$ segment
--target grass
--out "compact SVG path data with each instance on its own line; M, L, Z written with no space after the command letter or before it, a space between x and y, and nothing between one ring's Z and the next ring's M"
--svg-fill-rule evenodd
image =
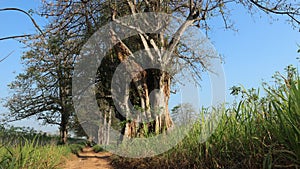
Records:
M25 141L25 143L24 144L20 144L8 146L3 146L0 150L0 167L4 169L51 169L58 168L58 167L62 161L63 157L70 153L69 148L62 146L50 145L40 146L33 141L34 142Z
M80 150L85 146L84 142L75 144L63 145L57 145L58 138L55 136L47 136L36 132L32 130L28 130L24 129L20 130L20 128L11 127L7 129L2 126L0 133L0 169L55 169L60 168L61 165L71 153L76 153Z
M299 76L293 67L286 68L287 76L285 77L278 73L274 75L275 84L271 85L264 83L262 88L265 94L262 98L259 89L253 89L247 90L241 86L233 88L233 93L240 100L226 109L222 116L218 126L215 131L208 140L203 143L199 142L200 137L205 128L200 121L196 122L192 129L182 141L169 151L155 157L139 159L134 159L114 156L113 164L117 167L128 168L227 168L247 168L252 169L263 168L267 169L274 168L300 168L300 81Z
M99 145L96 145L92 147L94 152L96 153L104 151L103 147Z
M19 138L17 143L16 141L9 143L1 144L0 151L0 168L7 169L53 169L58 167L62 161L63 157L70 154L70 148L66 146L57 146L54 144L41 144L37 136L31 140L24 138Z
M262 87L265 96L261 96L259 89L246 89L241 86L232 88L232 94L236 96L238 101L228 107L221 116L220 121L214 133L204 142L199 141L208 125L203 125L201 118L193 125L191 130L187 133L185 138L174 147L165 153L152 157L132 159L114 155L112 163L116 168L180 168L199 168L203 169L210 168L227 168L236 169L241 168L252 169L263 168L267 169L276 168L300 168L300 79L298 74L293 67L286 68L287 76L282 76L279 72L274 75L274 84L270 84L264 83ZM0 169L56 169L71 152L76 153L83 148L86 144L72 144L65 146L57 146L57 138L39 134L31 130L24 130L20 128L14 128L6 129L0 125ZM160 148L159 144L166 144L164 143L147 144L146 142L142 145L137 144L137 149L142 150L152 147ZM94 151L98 152L103 150L101 146L93 146ZM127 147L120 147L124 152L129 151ZM206 114L208 109L203 109L202 115ZM127 144L135 144L129 140ZM141 155L145 152L141 151L137 155ZM167 144L171 140L165 140Z

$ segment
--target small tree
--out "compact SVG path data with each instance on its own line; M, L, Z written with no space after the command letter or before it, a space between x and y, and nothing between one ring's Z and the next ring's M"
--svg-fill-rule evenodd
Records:
M73 60L68 53L67 46L68 42L61 39L64 35L58 34L54 37L52 36L44 41L39 40L35 37L29 39L28 44L31 48L30 50L23 55L22 59L26 66L25 72L18 75L15 81L8 86L15 92L11 98L9 98L5 106L10 110L10 113L6 115L8 121L14 121L35 116L38 120L42 120L44 124L51 124L58 125L59 127L61 138L61 143L65 144L67 140L68 130L70 123L69 118L74 115L74 112L72 104L71 85L73 65ZM66 49L62 52L62 48ZM68 47L72 48L69 44Z
M195 110L191 104L187 103L183 103L183 104L178 105L172 108L171 113L172 118L175 124L180 126L181 125L186 125L191 124L196 121L196 120L200 118L200 113Z

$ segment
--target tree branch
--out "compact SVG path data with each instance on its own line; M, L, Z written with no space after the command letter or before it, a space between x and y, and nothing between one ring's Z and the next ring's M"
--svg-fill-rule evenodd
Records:
M0 41L4 40L13 39L22 38L31 36L33 36L28 34L26 35L21 35L11 36L0 38Z
M45 37L45 35L38 25L35 21L33 17L27 12L21 9L17 8L2 8L1 10L0 8L0 12L3 11L17 11L23 13L28 16L31 20L33 24L44 37ZM7 39L9 38L4 38L4 41L6 39ZM0 39L1 40L3 40L3 37L2 39Z
M1 63L3 61L10 56L14 51L11 52L5 57L1 59L0 60Z
M274 8L274 9L271 9L267 7L260 4L259 5L259 1L250 0L251 4L252 3L259 8L267 12L274 13L272 14L286 15L288 16L294 21L298 24L300 25L300 20L296 19L294 15L299 15L300 17L300 13L295 12L283 11L279 11L275 9L276 7L277 5L278 7L278 3Z

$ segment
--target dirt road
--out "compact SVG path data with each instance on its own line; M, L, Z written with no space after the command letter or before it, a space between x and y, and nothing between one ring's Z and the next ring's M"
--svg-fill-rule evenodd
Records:
M72 155L66 162L63 166L63 169L112 169L114 168L110 165L110 161L109 158L111 155L111 154L107 152L103 152L95 153L92 148L84 148L82 152L81 152L76 156L77 155Z

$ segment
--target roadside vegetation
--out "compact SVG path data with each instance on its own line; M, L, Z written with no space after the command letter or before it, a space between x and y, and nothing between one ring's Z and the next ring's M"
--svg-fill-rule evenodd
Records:
M113 166L125 168L207 168L250 168L248 169L264 168L268 169L273 168L300 168L300 79L297 70L292 66L288 66L285 70L286 75L276 72L273 78L273 82L263 84L261 89L246 89L242 86L235 86L231 88L231 94L236 96L236 101L233 105L229 105L224 113L218 126L210 138L204 143L199 142L200 137L203 126L200 122L196 122L193 128L182 142L168 152L152 158L136 159L126 158L115 156L113 158Z
M112 164L115 168L208 168L247 168L251 169L260 168L300 168L300 78L297 70L292 66L288 66L285 70L285 75L278 72L273 76L273 81L268 83L263 83L261 89L246 89L242 86L235 86L231 88L231 94L236 97L236 101L232 104L227 106L226 110L222 115L221 120L215 131L208 140L202 143L199 141L202 133L205 127L200 120L195 123L192 129L182 141L172 149L167 152L157 156L149 158L142 158L138 159L121 157L115 155L111 156ZM71 153L75 154L83 148L86 144L83 140L69 139L69 145L59 145L59 136L49 136L45 134L36 132L32 129L0 126L0 169L52 169L59 168L64 161L68 158ZM93 148L96 153L105 150L99 145L95 145ZM203 109L203 114L207 113L207 109Z
M223 27L229 30L235 30L235 12L244 12L254 16L264 17L264 13L275 20L285 19L293 28L298 29L300 22L300 10L296 1L280 0L258 0L156 1L107 1L83 0L79 1L57 0L52 1L42 0L38 11L15 8L0 8L0 12L9 11L20 12L28 17L36 29L36 33L13 36L0 37L0 41L16 38L24 47L25 51L21 55L23 69L8 86L13 94L4 99L4 105L9 111L0 115L4 122L16 121L33 117L44 124L57 125L61 136L50 136L28 129L0 126L0 169L40 169L59 168L69 154L76 153L86 145L95 145L90 140L95 139L97 143L109 147L112 141L126 153L133 139L139 137L151 137L169 132L174 128L168 103L172 92L171 87L181 83L181 77L192 75L190 81L200 81L203 72L215 71L209 60L221 59L215 50L209 49L207 42L211 37L198 39L198 33L192 30L205 30L208 36L217 28ZM236 97L236 103L224 106L226 108L214 133L204 142L199 141L207 126L202 124L203 118L216 108L203 108L203 112L182 141L169 151L151 158L136 159L112 156L112 164L118 168L288 168L300 168L300 81L298 72L293 66L287 66L284 76L278 72L274 75L274 81L264 83L260 89L247 89L242 86L233 86L230 93ZM133 151L140 154L140 150L152 153L151 148L160 149L161 141L154 144L137 145ZM67 138L70 131L79 136L89 137L89 142L81 144L82 140L74 140ZM112 140L110 134L111 129L116 129L124 136L118 140ZM195 119L195 115L185 116L177 115L174 121L186 121L186 118ZM173 109L179 112L183 106L187 111L190 105L186 104ZM93 146L95 152L104 151L103 146ZM120 79L116 74L125 75L126 80ZM144 111L131 111L131 106L138 109ZM144 62L152 66L146 70ZM118 107L124 110L125 114L118 112ZM174 20L165 14L179 18ZM5 60L13 52L0 60ZM99 110L92 105L99 105ZM166 139L167 144L173 139ZM98 67L90 66L99 63ZM177 80L174 75L180 76ZM140 51L146 51L139 55ZM90 73L93 68L94 74Z
M208 140L202 143L199 140L205 126L198 120L194 125L192 129L182 141L177 146L165 153L154 157L137 159L120 157L115 155L111 157L113 166L117 168L216 168L264 168L268 169L273 168L300 168L300 162L300 78L297 70L292 66L288 66L285 70L286 75L276 72L273 77L274 81L269 83L264 82L261 89L246 89L242 86L235 86L231 88L231 94L235 96L236 100L233 104L228 106L222 116L218 126L215 131ZM59 136L49 136L43 133L39 133L32 129L0 126L0 169L52 169L59 168L72 152L75 154L85 146L84 140L69 139L69 145L59 145ZM93 147L95 152L103 151L102 146L96 145Z
M84 147L84 143L71 144L67 145L58 145L59 140L59 136L48 136L45 134L39 133L32 129L13 127L8 127L1 126L0 131L0 169L53 169L57 168L67 159L70 154L78 151ZM75 139L70 139L70 142L75 142Z
M261 89L246 89L242 86L235 86L231 88L231 94L236 97L236 101L232 104L227 106L226 110L222 115L221 120L215 131L208 140L202 143L199 141L205 127L200 120L195 123L191 130L181 142L172 149L167 152L151 158L142 158L138 159L121 157L116 155L111 156L112 164L115 168L208 168L247 168L251 169L260 168L300 168L300 162L300 78L297 70L292 66L288 66L283 74L276 72L272 82L263 83ZM0 126L0 169L52 169L59 168L72 152L75 154L83 148L86 144L85 140L69 139L69 145L59 145L60 140L59 136L51 136L41 133L39 133L32 129ZM105 150L99 145L95 145L93 148L96 153ZM203 109L203 114L207 113L207 109Z

